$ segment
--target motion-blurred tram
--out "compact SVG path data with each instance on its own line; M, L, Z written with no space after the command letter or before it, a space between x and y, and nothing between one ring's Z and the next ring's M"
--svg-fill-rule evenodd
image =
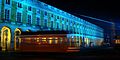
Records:
M115 45L112 46L116 49L120 49L120 36L115 36L115 40L113 40L113 44Z
M79 52L79 47L75 45L77 44L74 42L70 45L69 40L69 38L67 38L67 34L66 33L62 31L62 34L57 34L61 32L55 32L55 30L53 34L53 32L49 33L48 34L48 30L47 32L22 32L22 34L17 37L19 38L16 38L16 43L17 41L16 46L16 50L24 52Z

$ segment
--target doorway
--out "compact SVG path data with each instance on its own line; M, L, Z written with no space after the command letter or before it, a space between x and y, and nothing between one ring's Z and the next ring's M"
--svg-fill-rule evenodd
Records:
M11 43L11 33L10 28L9 28L6 26L4 26L1 30L1 43L2 51L10 50L10 49L11 45L10 47Z
M18 28L16 28L14 32L14 50L18 50L20 46L21 41L20 37L21 33L21 30Z

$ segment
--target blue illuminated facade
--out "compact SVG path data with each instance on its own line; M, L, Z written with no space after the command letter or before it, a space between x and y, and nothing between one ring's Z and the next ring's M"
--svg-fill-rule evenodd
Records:
M76 42L76 46L90 46L90 43L92 43L92 45L97 46L101 45L101 44L103 41L103 29L93 24L82 19L68 13L54 7L44 3L37 0L0 0L0 29L3 30L1 29L5 26L9 28L11 33L11 47L12 49L14 45L14 41L15 29L18 28L22 31L40 31L57 30L63 30L69 32L69 34L67 34L68 39L69 37L70 43L73 43L70 41L75 41ZM1 31L1 35L2 33L4 31ZM1 44L2 46L2 43Z

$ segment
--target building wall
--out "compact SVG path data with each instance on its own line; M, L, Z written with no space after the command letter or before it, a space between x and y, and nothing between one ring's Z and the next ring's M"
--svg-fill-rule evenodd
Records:
M86 40L88 44L88 40L90 42L94 42L95 45L97 45L97 43L95 43L95 41L100 40L102 41L103 39L103 29L97 26L82 19L68 13L58 9L52 6L46 4L42 2L35 0L10 0L10 4L6 4L6 0L0 0L0 30L3 26L7 26L9 27L14 31L15 28L20 28L24 31L28 30L28 29L32 31L43 30L63 30L67 31L72 35L68 35L68 37L74 37L72 36L79 37L79 38L75 40L80 40L80 36L82 38L82 42L86 42ZM5 15L6 14L5 11L6 9L9 10L9 19L6 20ZM21 21L18 21L19 16L21 17ZM20 15L16 14L18 13L22 14ZM11 27L12 25L13 27ZM14 29L12 28L14 27Z

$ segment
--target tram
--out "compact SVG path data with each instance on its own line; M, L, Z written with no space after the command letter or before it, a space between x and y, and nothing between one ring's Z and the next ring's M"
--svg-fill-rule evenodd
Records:
M57 34L54 30L54 34L52 33L53 34L46 32L35 32L37 33L33 32L23 32L23 34L19 35L19 38L16 38L16 40L18 43L17 42L17 47L16 47L18 51L27 52L79 52L79 49L78 48L74 46L75 43L72 43L74 44L70 46L69 47L70 42L69 44L69 38L67 38L67 34L66 33L62 31L62 33L65 33L63 34L58 34L58 31Z
M120 49L120 36L115 36L115 40L113 40L113 42L114 46L112 46L116 49Z

